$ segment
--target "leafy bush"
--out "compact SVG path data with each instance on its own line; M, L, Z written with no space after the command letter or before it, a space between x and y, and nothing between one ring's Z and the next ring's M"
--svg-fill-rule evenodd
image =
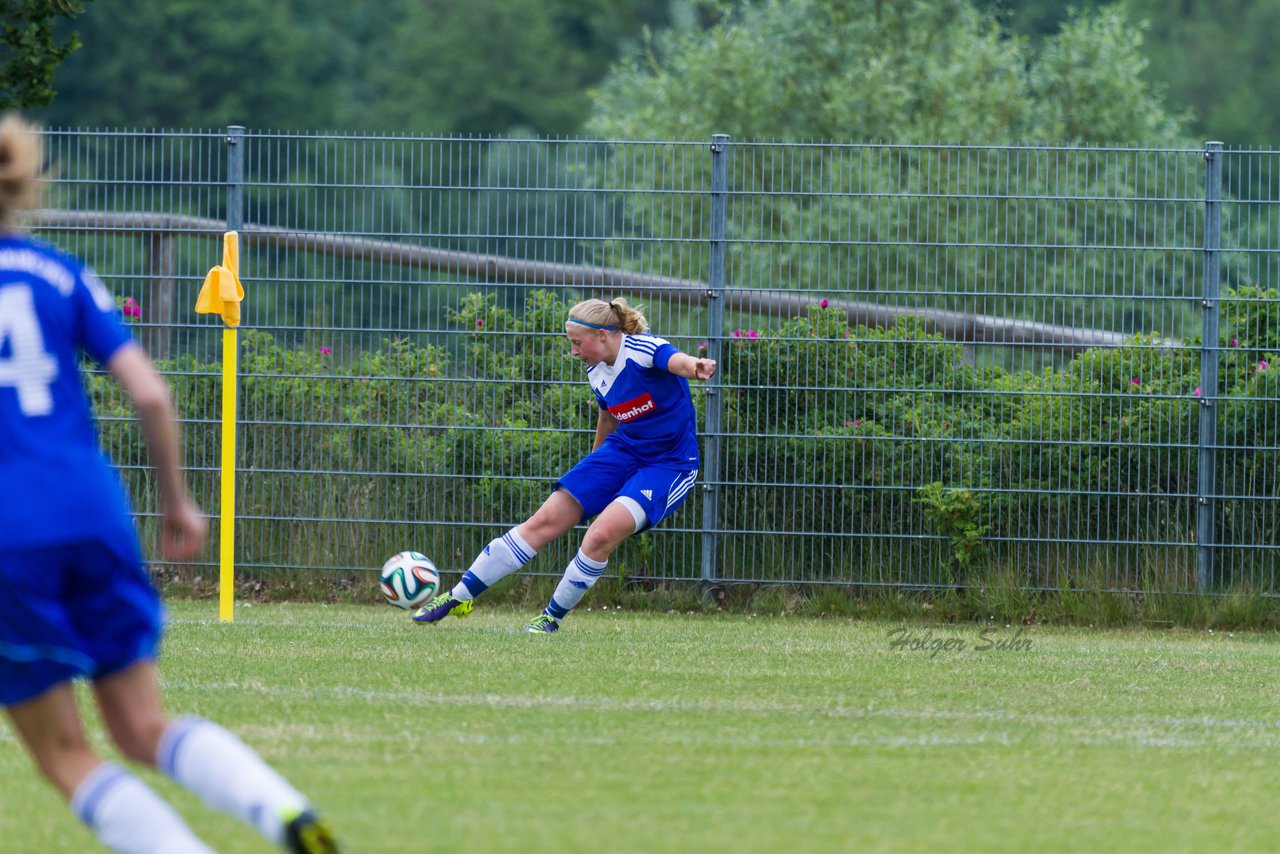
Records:
M1280 346L1274 293L1245 288L1232 292L1217 391L1201 389L1198 348L1171 345L1156 335L1135 336L1119 348L1087 351L1060 368L1018 373L966 364L961 349L906 317L889 328L848 327L842 311L817 307L767 328L735 332L724 342L720 378L724 430L702 442L720 447L718 579L950 586L993 570L1029 587L1089 584L1108 588L1185 587L1198 518L1200 423L1207 397L1216 405L1217 538L1223 568L1247 567L1250 586L1272 588L1270 546L1279 536L1277 449L1280 445L1280 369L1269 366ZM497 306L494 297L470 293L449 314L462 348L394 339L340 361L323 351L284 348L265 331L242 335L238 469L239 562L248 566L359 568L412 542L448 567L464 566L488 538L531 513L557 478L589 449L596 406L562 338L567 305L554 293L535 291L518 314ZM184 357L164 364L187 425L188 462L207 506L215 505L219 439L219 368ZM619 553L614 570L635 578L699 578L703 505L693 499L663 530L637 538ZM124 466L140 509L155 506L139 433L115 384L95 375L90 382L107 451ZM563 542L550 549L539 569L556 573L577 545ZM706 409L706 387L695 383L695 405Z

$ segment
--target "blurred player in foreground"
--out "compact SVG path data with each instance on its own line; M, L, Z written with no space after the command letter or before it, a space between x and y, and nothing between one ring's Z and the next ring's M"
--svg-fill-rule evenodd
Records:
M73 679L90 679L104 725L125 758L157 768L214 807L247 822L274 843L303 854L337 851L331 835L304 797L233 734L214 723L193 716L171 720L163 711L155 663L164 618L161 602L149 579L123 486L100 447L77 361L81 351L106 368L135 405L157 477L161 507L160 544L162 555L177 562L192 558L204 545L208 522L189 496L180 462L180 437L168 386L122 323L113 300L96 275L77 260L14 230L15 215L36 203L42 164L41 138L17 115L6 115L0 122L0 701L41 773L69 800L71 808L108 848L122 852L211 852L164 800L124 767L97 757L87 740L73 691Z

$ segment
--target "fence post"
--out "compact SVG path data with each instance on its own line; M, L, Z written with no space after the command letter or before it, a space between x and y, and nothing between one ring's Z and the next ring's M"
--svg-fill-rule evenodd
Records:
M1205 146L1205 219L1202 306L1202 339L1200 359L1200 380L1201 390L1199 418L1197 535L1197 587L1200 592L1208 591L1214 579L1215 495L1216 435L1218 384L1220 277L1221 269L1221 199L1223 143L1210 140Z
M705 385L705 421L702 481L703 509L701 584L708 593L718 575L718 547L721 465L722 458L723 366L722 346L725 322L726 239L727 205L727 162L730 136L714 133L710 147L712 158L711 182L710 233L707 303L708 307L708 354L719 363L717 372Z
M226 231L239 231L243 225L244 203L244 126L231 125L227 127L226 141L228 156L228 186L226 216Z
M175 319L174 310L174 296L177 279L176 237L171 232L153 231L145 234L145 278L147 285L143 308L148 326L141 334L146 350L153 361L167 360L171 354L171 335Z

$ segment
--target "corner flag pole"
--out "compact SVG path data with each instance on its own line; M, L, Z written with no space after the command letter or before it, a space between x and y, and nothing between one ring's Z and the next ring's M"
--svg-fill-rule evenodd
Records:
M244 297L244 290L238 276L238 234L234 230L224 233L223 261L208 272L194 308L197 313L216 313L221 315L226 326L223 331L221 430L221 467L219 573L219 613L221 622L231 622L234 618L234 574L235 460L237 401L237 367L238 345L236 328L240 321L240 304Z

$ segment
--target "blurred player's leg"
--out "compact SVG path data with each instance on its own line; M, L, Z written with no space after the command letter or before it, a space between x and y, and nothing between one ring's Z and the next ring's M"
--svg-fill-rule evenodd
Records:
M90 774L72 796L71 807L78 817L92 829L105 846L115 851L131 854L168 854L175 851L184 854L212 854L213 850L196 837L172 808L142 781L114 763L103 762Z
M307 799L237 737L217 724L199 718L185 717L174 721L164 734L159 745L157 765L164 773L199 796L207 804L251 824L267 839L296 851L311 852L336 851L330 834L310 809ZM293 837L300 824L312 828L312 843L329 847L300 847Z
M213 851L196 837L172 808L139 779L113 763L102 762L92 751L85 737L70 683L63 682L29 701L11 706L6 710L42 773L68 798L73 812L93 831L107 848L129 854L149 852L180 852L184 854L203 854Z
M163 709L154 662L143 659L116 673L95 680L94 688L104 726L123 755L132 761L155 767L160 740L171 723Z
M193 716L170 721L163 714L153 663L142 661L120 672L94 682L104 722L124 753L139 761L150 763L201 798L206 804L247 822L269 840L298 852L335 851L326 829L310 810L307 799L233 734L216 724ZM330 847L298 847L290 828L291 823L315 828L310 835L329 839Z
M306 799L264 763L256 753L219 725L194 717L170 721L162 712L154 664L142 662L94 683L105 726L127 756L137 761L149 763L201 797L206 803L250 823L266 837L277 842L283 841L283 827L278 815L285 810L299 811L306 807Z
M6 710L40 772L68 798L82 782L102 761L93 751L85 735L70 682L61 682L27 701L8 706Z

